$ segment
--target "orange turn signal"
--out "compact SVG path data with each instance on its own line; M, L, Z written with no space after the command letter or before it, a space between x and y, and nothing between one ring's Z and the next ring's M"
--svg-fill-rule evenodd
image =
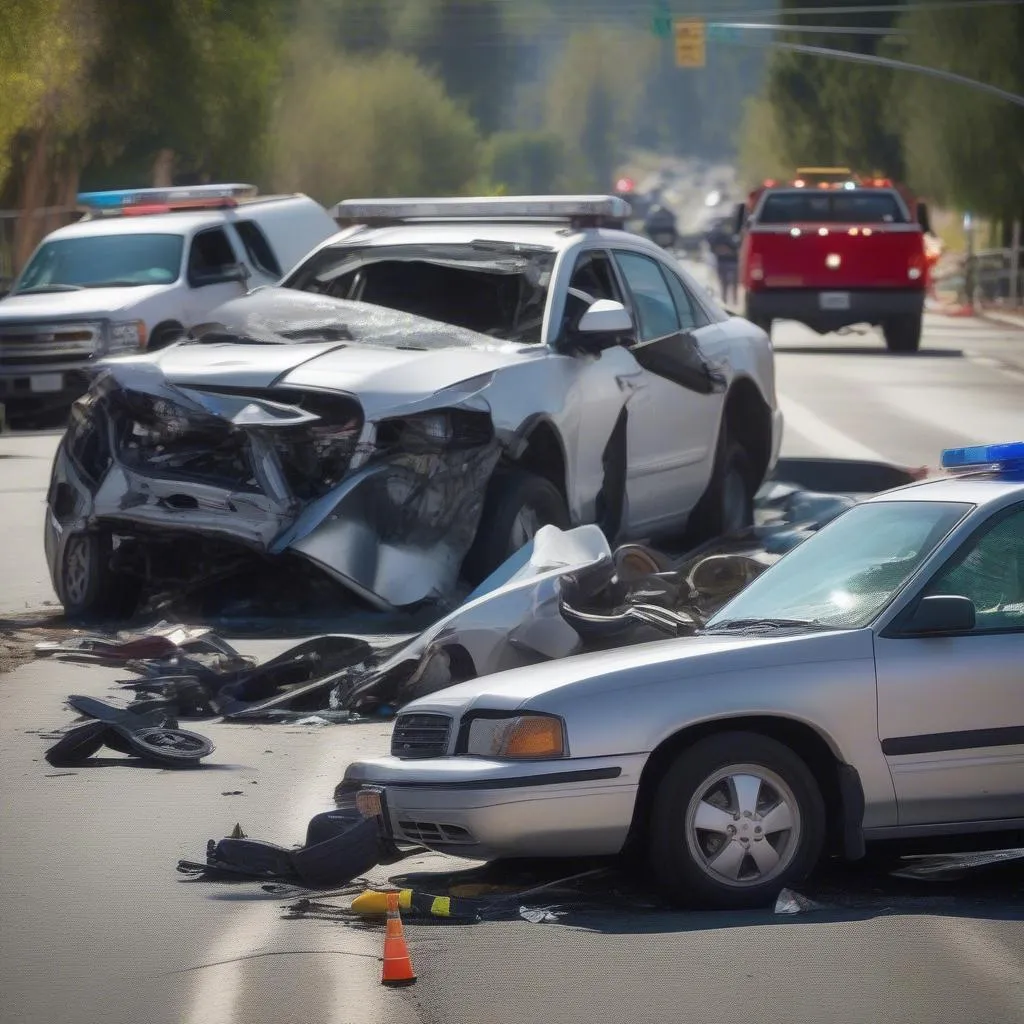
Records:
M507 757L517 757L534 758L563 756L565 752L565 745L562 724L558 718L536 715L527 715L515 719L506 732L502 745L501 755Z

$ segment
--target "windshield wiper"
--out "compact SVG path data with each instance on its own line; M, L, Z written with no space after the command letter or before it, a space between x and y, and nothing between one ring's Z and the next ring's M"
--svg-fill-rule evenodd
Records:
M784 618L743 618L741 619L729 619L709 625L705 628L705 632L724 631L752 629L816 628L821 629L828 628L816 620Z
M85 286L74 284L52 284L23 289L21 289L11 294L14 295L38 294L76 291L85 289Z

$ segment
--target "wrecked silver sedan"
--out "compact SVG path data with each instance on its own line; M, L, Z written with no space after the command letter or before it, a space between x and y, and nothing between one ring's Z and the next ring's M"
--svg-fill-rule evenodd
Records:
M105 361L88 394L75 407L53 469L46 520L46 550L55 590L70 615L117 615L134 605L140 585L224 576L253 558L306 561L376 608L387 611L451 598L460 579L477 584L548 523L563 528L595 522L614 543L688 530L710 536L749 523L754 492L777 457L782 422L775 403L771 349L762 331L715 308L672 259L643 238L581 221L569 210L545 223L510 223L504 206L493 222L478 211L460 223L435 223L416 208L415 223L354 229L327 240L276 287L258 290L217 309L216 320L162 351Z

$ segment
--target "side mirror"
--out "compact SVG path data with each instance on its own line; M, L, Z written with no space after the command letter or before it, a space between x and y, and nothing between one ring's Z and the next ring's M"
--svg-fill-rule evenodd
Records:
M632 318L624 306L615 300L600 299L594 302L581 317L575 331L575 340L587 349L602 349L618 343L625 337L631 335L633 330Z
M973 629L976 622L976 610L972 601L966 597L949 595L936 595L923 598L906 621L901 632L912 635L921 635L966 632Z
M927 203L919 202L917 210L918 221L924 232L930 234L931 230L930 217Z
M226 281L236 281L246 286L251 276L249 269L244 263L238 263L225 268L223 279Z
M195 274L191 281L195 287L200 287L231 282L236 282L246 286L251 276L248 267L243 262L229 265L208 273Z
M737 235L741 233L746 225L747 215L747 210L745 204L737 204L734 211L733 224L733 234Z

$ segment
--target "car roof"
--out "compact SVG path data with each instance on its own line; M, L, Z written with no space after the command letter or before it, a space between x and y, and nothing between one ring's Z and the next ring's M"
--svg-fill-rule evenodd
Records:
M642 236L626 231L603 228L573 228L562 222L481 220L477 221L460 220L456 221L425 221L404 223L392 226L368 228L364 227L348 228L325 240L321 248L342 243L386 245L422 244L426 241L437 244L464 244L477 240L489 240L545 246L557 252L567 249L584 240L599 239L607 244L630 244L660 252L655 245Z
M45 240L55 239L133 234L169 234L183 236L188 235L201 228L221 225L265 204L298 199L310 202L305 197L292 195L270 196L262 196L233 208L187 210L131 216L101 216L79 221L51 232Z
M946 476L914 483L878 494L865 500L869 503L895 500L906 501L953 502L970 503L979 506L989 506L994 509L1024 499L1024 482L1005 479L991 473L971 473L953 476Z

